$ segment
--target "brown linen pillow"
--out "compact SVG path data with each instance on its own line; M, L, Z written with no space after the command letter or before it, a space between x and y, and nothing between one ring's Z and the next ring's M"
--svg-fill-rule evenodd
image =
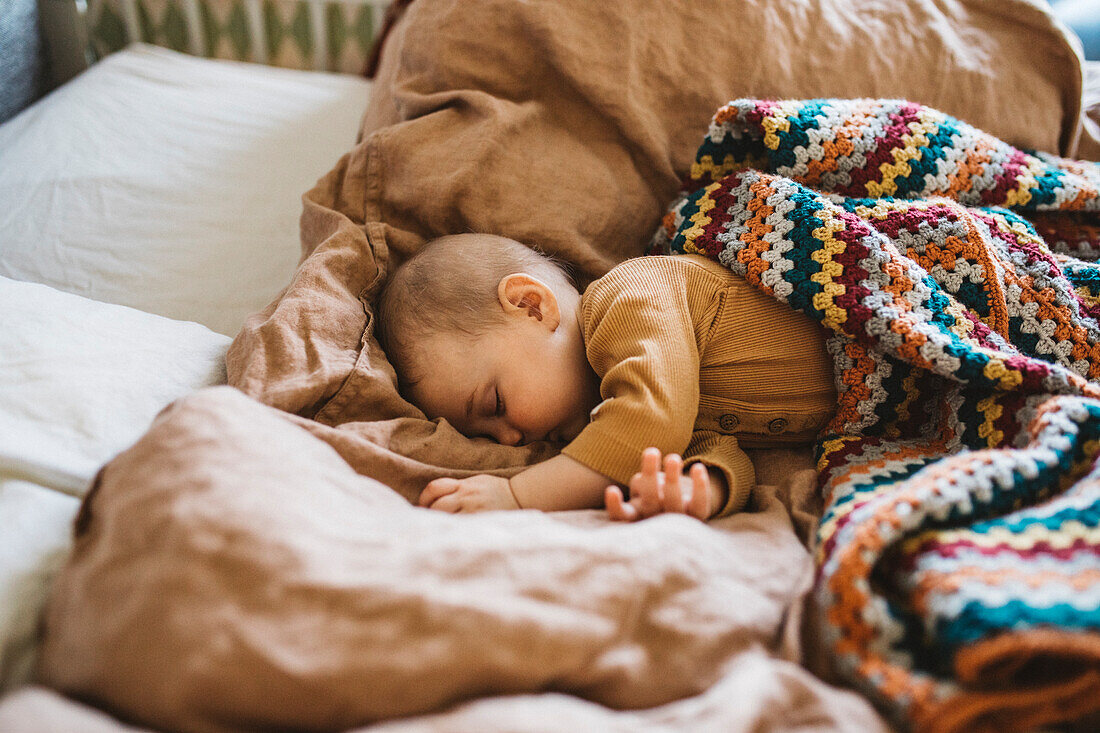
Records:
M598 3L585 0L416 0L393 26L383 49L360 142L306 197L301 225L304 262L282 299L248 321L228 354L229 383L273 406L337 427L345 437L381 446L394 460L352 461L356 469L414 497L425 476L451 469L509 470L547 455L546 446L521 449L473 444L445 424L430 423L397 393L393 372L373 338L372 305L389 266L437 235L466 231L494 232L536 245L574 265L582 285L625 258L639 255L682 179L714 110L733 97L903 97L943 110L1022 147L1069 153L1077 142L1082 76L1080 55L1039 0L963 0L947 4L932 0L811 0L796 3L753 0L639 0L629 3ZM396 456L419 462L419 479L411 477Z
M370 145L379 157L382 180L369 204L388 225L403 230L392 246L404 257L424 238L457 231L490 231L537 243L595 278L616 262L638 254L685 173L715 108L733 98L900 97L940 109L1021 147L1071 154L1078 132L1082 71L1077 50L1039 0L969 0L948 4L931 0L814 0L810 2L762 2L758 0L642 1L627 3L418 0L410 5L387 41L364 122L365 135L381 130Z

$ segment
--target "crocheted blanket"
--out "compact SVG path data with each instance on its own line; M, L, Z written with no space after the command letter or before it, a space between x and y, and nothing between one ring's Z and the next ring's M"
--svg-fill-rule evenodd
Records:
M825 510L816 535L820 636L839 674L862 689L898 722L925 730L1029 729L1050 722L1079 719L1100 710L1100 304L1100 266L1087 262L1100 254L1100 165L1025 152L934 109L898 100L735 101L717 111L683 189L653 241L654 253L706 253L827 328L839 396L838 413L816 445Z

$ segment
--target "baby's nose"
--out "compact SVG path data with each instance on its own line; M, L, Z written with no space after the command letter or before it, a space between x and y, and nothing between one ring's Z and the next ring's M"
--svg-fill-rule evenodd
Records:
M518 430L509 426L502 426L498 432L497 441L505 445L510 446L520 445L523 441L523 434Z

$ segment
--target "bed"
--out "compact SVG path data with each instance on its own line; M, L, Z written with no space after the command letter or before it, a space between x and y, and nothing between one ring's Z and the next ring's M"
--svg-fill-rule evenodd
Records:
M274 45L252 43L241 61L199 59L149 45L118 46L119 28L140 33L133 3L95 6L105 58L0 129L0 313L0 507L15 520L0 542L0 727L14 731L57 730L888 730L914 724L865 691L855 691L820 654L814 599L814 529L823 510L812 451L804 447L753 451L758 480L747 512L707 524L670 516L620 526L596 511L445 516L408 506L429 477L491 471L506 474L553 453L553 446L506 447L463 438L404 402L371 331L371 302L391 265L435 234L487 230L538 243L589 279L644 248L677 190L714 108L734 97L909 97L945 110L1022 147L1096 160L1096 72L1039 2L971 2L639 3L630 9L579 2L526 3L417 0L393 15L373 77L272 68L255 61L321 68L333 54L269 53ZM1005 720L1004 708L918 721L928 730L1021 729L1030 719ZM205 48L198 33L165 32L145 39L189 51ZM261 31L264 6L242 2L243 25ZM274 3L268 18L329 18ZM729 39L768 38L770 53Z

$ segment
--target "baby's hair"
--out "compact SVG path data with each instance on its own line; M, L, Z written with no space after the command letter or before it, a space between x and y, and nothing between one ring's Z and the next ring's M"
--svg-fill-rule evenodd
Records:
M457 234L440 237L429 242L394 271L381 293L376 310L376 336L399 377L402 389L418 382L412 357L413 346L424 339L443 334L459 335L472 340L503 323L506 316L499 306L498 283L509 274L524 273L540 279L553 289L561 287L575 288L564 266L548 255L508 238L485 234Z

